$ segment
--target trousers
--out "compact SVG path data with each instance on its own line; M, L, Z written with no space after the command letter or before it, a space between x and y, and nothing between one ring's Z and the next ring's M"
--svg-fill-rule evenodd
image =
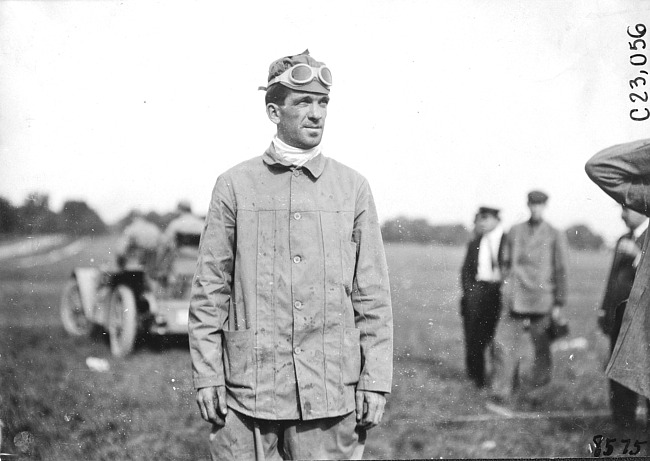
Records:
M311 420L262 420L245 415L229 408L224 427L214 426L209 437L211 457L213 461L253 461L301 460L320 459L324 460L337 459L361 459L365 447L366 433L364 429L357 427L355 411L344 416Z
M501 300L500 283L477 282L472 285L472 289L464 293L462 311L466 350L466 367L469 378L473 380L478 387L484 387L487 383L485 356L487 347L493 340L501 308Z
M636 421L636 409L640 396L636 393L614 380L610 380L610 405L614 422L620 427L624 429L628 429L634 426ZM626 302L622 302L616 309L615 314L615 318L610 335L610 352L613 350L617 340L626 306ZM646 407L648 409L647 418L650 418L650 400L644 398ZM650 429L650 423L645 425Z
M510 397L519 383L519 377L520 365L528 355L527 351L531 345L533 349L532 366L532 384L536 387L540 387L550 382L552 367L551 341L546 330L550 324L550 314L542 315L527 316L505 313L499 323L495 339L494 375L491 390L491 395L504 399Z

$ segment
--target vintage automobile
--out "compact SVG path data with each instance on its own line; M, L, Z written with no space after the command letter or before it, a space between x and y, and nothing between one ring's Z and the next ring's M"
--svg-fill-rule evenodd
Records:
M61 320L66 331L73 336L90 335L93 331L102 330L107 332L112 356L121 357L132 353L138 337L169 335L187 335L190 290L198 253L199 235L181 234L176 237L176 247L168 252L163 259L169 262L162 264L167 269L150 277L143 267L133 261L128 261L122 270L90 267L75 268L63 291L60 308Z

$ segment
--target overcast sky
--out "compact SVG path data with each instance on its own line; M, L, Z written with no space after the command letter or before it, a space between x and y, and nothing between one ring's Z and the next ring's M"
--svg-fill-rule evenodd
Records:
M633 122L629 110L645 106L630 101L628 81L650 66L631 66L627 26L645 22L650 27L650 5L641 1L402 1L276 1L272 2L156 1L0 1L0 195L18 205L30 191L48 192L56 212L66 199L84 199L111 223L133 208L163 212L172 210L179 199L189 199L198 212L205 213L215 178L227 168L263 152L274 134L274 125L266 118L262 90L271 60L307 49L331 68L334 82L323 144L325 153L355 168L369 179L382 220L397 216L424 217L435 223L470 222L478 205L501 206L506 226L526 218L525 193L536 187L550 194L548 220L562 227L583 222L610 238L623 231L618 208L584 173L584 162L597 151L611 145L650 136L650 122Z

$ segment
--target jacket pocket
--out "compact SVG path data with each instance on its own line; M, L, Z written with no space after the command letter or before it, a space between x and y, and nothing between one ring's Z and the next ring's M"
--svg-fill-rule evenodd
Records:
M223 331L224 337L224 357L225 379L226 383L231 387L244 388L252 389L252 377L253 359L252 355L253 349L253 339L252 330L247 329L245 330Z
M354 278L356 263L357 244L355 242L347 241L341 241L341 253L342 275L342 282L347 296L350 296L352 292L352 287Z
M360 330L356 328L345 328L343 332L343 342L341 352L342 383L345 385L356 384L359 380L361 369L361 358L360 335Z

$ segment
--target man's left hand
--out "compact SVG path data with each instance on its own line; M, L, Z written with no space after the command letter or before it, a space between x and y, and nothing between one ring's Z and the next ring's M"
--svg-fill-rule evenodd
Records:
M370 429L378 425L382 419L386 402L385 396L381 393L370 391L356 390L356 419L359 426L365 429Z

